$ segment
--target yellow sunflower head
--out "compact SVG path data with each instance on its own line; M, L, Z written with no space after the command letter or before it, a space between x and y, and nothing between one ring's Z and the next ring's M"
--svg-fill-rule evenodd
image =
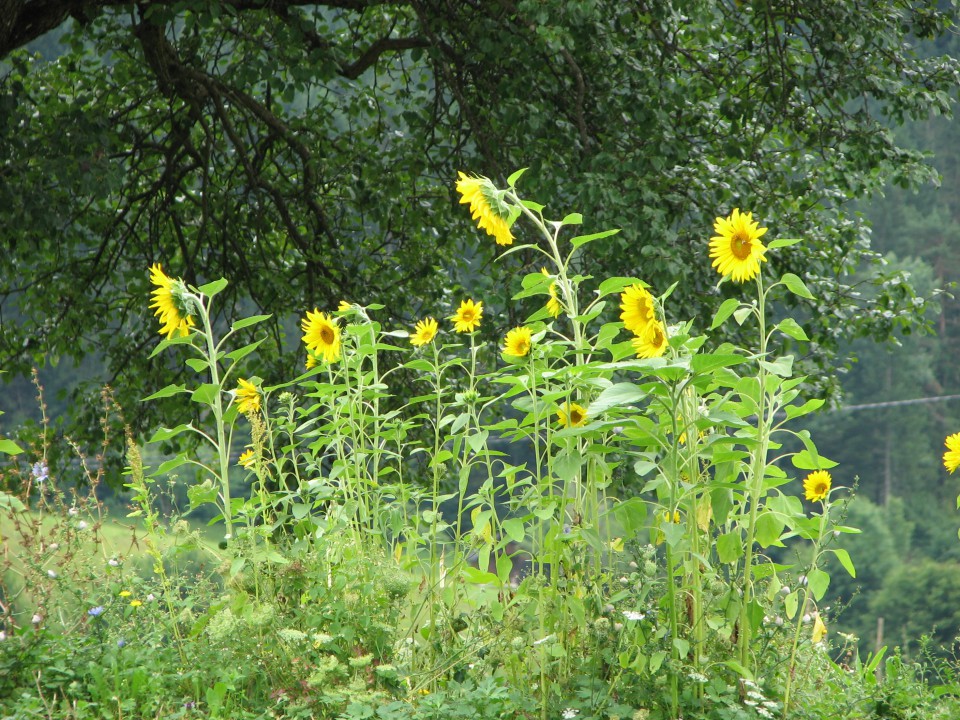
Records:
M546 304L546 308L549 314L556 319L562 313L562 305L559 300L556 282L552 282L549 286L548 292L549 294L549 298ZM546 276L550 275L546 269L547 268L541 268L541 273Z
M238 381L238 387L235 392L238 412L245 414L252 412L258 412L261 407L261 397L260 392L257 386L247 380L240 378Z
M410 340L411 344L418 347L428 344L433 341L438 331L438 323L433 317L427 317L416 324L414 333Z
M467 333L475 331L480 325L483 309L482 302L474 303L472 299L468 299L463 301L454 315L448 318L453 321L455 330L461 333Z
M473 218L479 227L495 238L497 244L506 246L511 245L514 239L510 230L511 218L510 208L504 201L502 193L486 177L471 177L459 171L456 189L461 194L460 204L469 204Z
M240 455L237 461L239 465L248 470L254 467L256 460L255 454L253 448L248 448Z
M948 472L952 474L960 465L960 432L948 436L945 440L945 445L947 449L943 456L943 463Z
M517 357L523 357L529 354L532 346L532 334L530 328L521 326L510 330L505 337L502 352L506 355Z
M165 336L169 339L175 335L184 336L189 335L195 323L188 309L188 304L184 297L187 288L181 280L168 277L162 270L162 266L158 263L151 266L150 271L152 284L156 286L152 293L152 300L150 307L154 309L161 325L160 334Z
M343 313L351 311L353 306L346 300L340 300L338 306L337 311Z
M321 358L329 364L340 359L341 351L340 330L335 320L329 315L315 309L312 312L308 311L307 315L302 321L301 326L304 333L302 338L308 350L316 354L317 359Z
M622 312L620 316L625 328L639 336L655 318L655 301L651 293L639 284L633 284L625 289L621 294L621 306Z
M641 334L634 338L631 343L639 358L652 358L662 356L666 351L669 344L663 325L659 321L651 320Z
M557 411L557 416L558 422L565 427L580 427L586 424L587 420L587 409L576 403L567 403Z
M715 236L710 239L709 254L713 260L712 265L724 277L730 276L734 282L744 282L757 276L760 271L760 262L765 261L766 248L759 240L767 231L767 227L760 228L752 217L752 213L742 213L736 207L728 218L716 218L714 228Z
M317 366L317 360L316 355L312 352L308 350L305 363L305 368L308 370L313 368Z
M822 501L826 499L832 486L832 479L830 473L824 470L817 470L812 472L804 479L803 484L806 499L812 502Z

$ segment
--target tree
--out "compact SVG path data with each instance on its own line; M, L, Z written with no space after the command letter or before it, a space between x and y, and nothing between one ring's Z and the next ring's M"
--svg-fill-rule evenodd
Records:
M775 270L801 274L817 299L807 305L805 360L811 369L829 367L843 338L860 335L882 338L917 321L913 288L874 272L877 293L858 297L847 279L852 270L876 261L865 225L848 204L893 182L910 186L935 177L920 152L899 147L883 123L949 112L959 71L953 58L917 56L906 39L935 40L950 29L954 15L931 2L721 2L506 0L470 4L451 0L345 0L319 3L243 0L156 2L136 5L90 0L1 0L0 50L10 65L0 85L0 218L7 250L0 256L0 365L22 375L34 364L98 353L123 405L132 409L147 389L174 382L179 368L146 358L157 334L147 308L147 267L155 261L194 284L224 276L231 280L223 316L254 308L276 317L257 374L280 378L304 361L293 349L297 314L342 299L385 303L384 322L402 323L458 300L461 286L478 295L539 267L532 255L514 257L477 278L473 271L496 255L457 206L451 183L459 169L483 173L501 182L510 171L527 166L522 187L530 198L549 201L548 214L583 210L589 229L623 228L582 270L595 276L639 274L659 292L680 281L667 313L707 325L719 291L704 251L713 219L736 207L754 211L775 236L801 236L806 241L770 258ZM63 30L67 53L44 64L17 47L54 28ZM835 390L832 373L820 372L820 391Z

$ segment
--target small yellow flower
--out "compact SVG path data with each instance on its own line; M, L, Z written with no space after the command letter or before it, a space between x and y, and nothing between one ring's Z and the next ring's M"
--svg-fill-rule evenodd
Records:
M318 357L322 357L325 362L330 363L339 360L341 352L340 330L335 320L328 314L322 313L315 309L302 320L301 325L304 334L302 338L307 348L315 353Z
M945 445L947 449L943 456L943 463L948 472L952 474L960 465L960 432L948 436L945 440Z
M352 304L345 300L340 300L337 310L339 312L348 312L352 310Z
M472 299L468 299L463 301L454 315L448 318L453 321L456 332L463 333L473 332L479 327L483 310L482 302L474 303Z
M488 178L467 176L464 172L459 172L456 188L461 195L460 204L470 204L472 218L477 222L478 228L482 229L495 238L497 244L506 246L511 245L514 239L510 230L510 209L502 199L502 195Z
M160 334L165 336L169 339L175 335L188 336L195 324L193 319L185 309L182 294L186 290L181 280L171 278L165 275L161 266L158 262L150 267L151 283L157 286L151 293L153 300L149 306L154 309L161 325Z
M767 228L758 228L758 223L753 220L752 213L742 213L736 207L728 218L715 218L714 231L716 235L710 239L709 254L713 261L712 265L724 277L730 276L734 282L743 282L753 278L760 273L760 262L766 261L765 256L766 248L759 240L767 232Z
M824 470L818 470L810 473L804 480L803 484L806 499L813 502L822 501L826 499L831 488L832 480L830 473Z
M669 344L662 324L658 321L652 320L642 333L631 341L633 347L636 353L639 358L652 358L662 356L665 352Z
M823 641L827 635L827 628L820 616L818 611L814 615L814 622L812 634L812 643L817 644Z
M133 599L135 600L130 601L129 605L134 608L142 606L142 601L138 599Z
M318 362L316 356L310 351L308 351L305 363L305 368L308 370L313 368L317 366Z
M549 294L549 298L546 304L546 308L549 314L556 319L562 313L562 305L559 300L556 282L552 282L549 286L548 292ZM549 278L549 274L546 268L541 268L541 273Z
M418 347L428 344L433 341L438 331L438 323L433 317L427 317L416 324L414 333L410 340L411 344Z
M238 381L238 386L236 393L237 409L241 414L254 413L259 412L261 405L261 396L258 387L247 380L240 378Z
M586 424L587 420L587 409L576 403L568 403L557 411L557 416L558 422L565 427L580 427Z
M132 595L132 591L124 590L119 592L119 596L122 597L128 597Z
M520 326L513 329L508 332L505 338L502 352L506 355L517 357L523 357L530 353L532 345L532 334L529 328Z
M651 293L639 284L633 284L625 289L621 294L621 306L622 312L620 316L625 328L636 335L640 336L655 317L655 301Z
M248 448L240 455L237 461L239 465L248 470L253 468L256 460L254 451L252 448Z

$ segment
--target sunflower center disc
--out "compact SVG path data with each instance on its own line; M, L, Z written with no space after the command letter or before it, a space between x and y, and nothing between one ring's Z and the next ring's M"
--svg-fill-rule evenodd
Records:
M333 331L329 328L325 327L320 330L320 337L323 342L328 345L332 344L334 340L334 336Z
M739 234L737 234L732 238L731 245L731 252L740 260L745 260L751 255L751 243L749 238Z

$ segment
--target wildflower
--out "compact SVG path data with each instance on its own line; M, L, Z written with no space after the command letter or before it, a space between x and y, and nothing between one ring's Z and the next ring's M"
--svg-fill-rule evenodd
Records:
M659 321L651 320L642 333L632 340L632 345L638 357L643 358L652 358L662 356L665 352L668 346L668 341L663 326Z
M43 617L39 613L35 613L32 617L31 621L34 626L38 626L43 622Z
M818 470L809 474L803 482L806 499L813 502L822 501L826 499L831 488L832 480L830 473L824 470Z
M104 612L105 608L102 606L96 606L88 610L88 615L91 617L98 617Z
M53 569L49 569L47 572L48 578L49 576L52 580L53 579L57 578L57 574Z
M55 542L54 543L50 543L48 546L48 550L52 552L57 550L59 548L59 544Z
M454 322L455 331L462 333L475 331L479 326L483 310L482 302L474 303L472 299L467 299L462 302L454 315L448 318Z
M85 521L81 520L77 523L77 528L82 531L86 529L87 529L88 525Z
M128 590L123 590L119 592L119 597L128 597L132 595L132 592Z
M248 447L238 458L238 464L248 470L253 468L256 460L254 450Z
M133 599L135 600L130 601L129 605L134 608L142 606L142 601L138 599Z
M308 370L313 368L317 366L317 358L312 352L308 351L305 364L305 368Z
M655 315L655 302L653 296L641 284L633 284L625 289L621 294L621 306L622 312L620 316L625 328L638 336L642 334L650 323L654 321Z
M150 305L155 311L161 325L160 333L170 339L176 334L182 337L189 335L195 323L192 317L187 310L184 295L186 288L181 280L168 277L162 272L162 267L159 263L151 266L150 270L152 283L157 286L152 293L153 301Z
M31 473L37 482L42 482L48 479L49 475L49 470L45 462L39 461L32 466Z
M239 377L238 382L238 387L235 393L237 400L237 411L243 414L259 412L261 407L261 397L260 392L257 386L245 379Z
M76 507L72 507L68 509L68 515L72 516L76 516L78 513L78 511Z
M559 300L556 282L552 282L549 286L548 292L549 294L549 298L546 304L546 308L548 312L552 317L556 318L562 313L562 305ZM549 274L546 268L541 268L541 273L549 278Z
M411 344L418 347L421 347L432 342L438 331L438 322L431 316L417 322L414 333L410 340Z
M743 282L751 279L760 273L760 261L766 261L765 255L766 247L758 240L767 232L767 228L759 228L757 222L753 221L752 213L742 213L736 207L728 218L716 218L714 228L715 236L710 239L709 254L713 261L712 265L724 277L730 276L734 282Z
M5 630L0 630L0 642L2 642L6 640L7 639L7 635Z
M960 465L960 432L948 436L945 440L945 445L947 449L943 456L943 463L948 472L952 474Z
M645 619L645 614L639 612L633 611L623 611L623 615L626 620L633 621L639 621Z
M340 357L341 351L340 332L339 327L332 317L315 309L302 320L301 326L304 332L302 339L309 350L322 357L325 362L330 363L337 361Z
M579 714L579 710L572 708L568 707L562 711L562 716L563 720L572 720Z
M461 195L460 204L470 204L472 217L477 223L478 227L494 237L497 244L507 246L511 245L514 239L510 230L510 208L503 200L502 195L489 179L481 177L471 177L462 172L458 172L457 190Z
M123 638L119 638L116 642L118 648L122 648L126 645L126 641Z
M148 602L154 602L156 598L155 597L152 593L151 593L146 596L147 603Z
M558 410L557 415L558 422L565 427L580 427L586 424L587 420L587 409L576 403L567 403L564 407Z
M112 559L108 560L108 564L112 567L117 567L121 564L120 563L116 558L110 558Z
M517 357L523 357L530 353L532 345L531 329L521 326L513 329L508 332L505 338L502 352L506 355Z
M814 624L812 632L812 640L813 644L818 644L824 640L827 634L827 629L825 624L818 613L814 613Z

